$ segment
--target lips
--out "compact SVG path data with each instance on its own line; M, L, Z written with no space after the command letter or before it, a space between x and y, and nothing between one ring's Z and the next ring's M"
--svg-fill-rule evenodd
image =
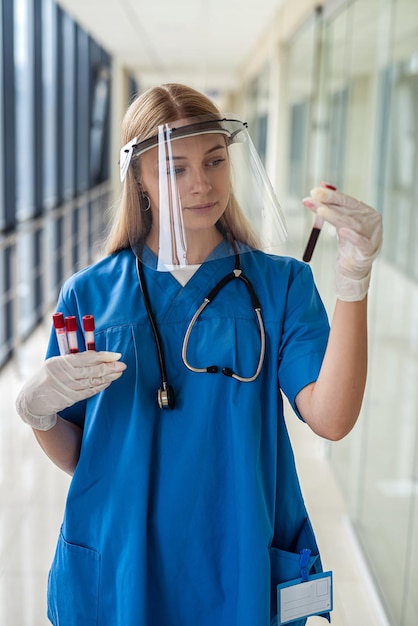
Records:
M215 207L216 203L212 202L213 203L207 203L195 205L187 207L186 208L186 209L191 211L202 212L209 211Z

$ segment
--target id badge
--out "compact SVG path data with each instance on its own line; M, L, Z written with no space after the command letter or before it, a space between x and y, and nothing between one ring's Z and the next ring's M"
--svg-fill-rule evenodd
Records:
M329 571L309 576L305 581L301 578L290 581L277 585L278 626L291 623L296 620L330 612L333 608L332 571Z

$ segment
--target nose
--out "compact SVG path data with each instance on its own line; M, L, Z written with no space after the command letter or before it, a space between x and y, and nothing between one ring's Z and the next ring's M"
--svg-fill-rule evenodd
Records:
M190 176L190 189L192 193L196 193L202 194L207 193L211 190L212 186L207 172L201 167L196 167L192 169Z

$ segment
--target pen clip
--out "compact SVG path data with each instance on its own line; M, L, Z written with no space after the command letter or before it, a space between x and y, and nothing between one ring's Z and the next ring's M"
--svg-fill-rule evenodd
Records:
M300 558L299 563L302 582L307 582L309 578L308 570L308 566L311 553L311 549L302 549L300 552Z

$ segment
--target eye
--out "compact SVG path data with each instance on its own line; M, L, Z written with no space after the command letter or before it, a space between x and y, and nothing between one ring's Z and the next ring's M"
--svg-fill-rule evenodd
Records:
M176 176L178 176L185 172L185 167L179 166L174 166L176 167L168 168L167 171L167 175L169 176L173 174Z
M222 165L225 161L225 158L223 157L217 157L208 162L208 165L211 167L218 167Z

